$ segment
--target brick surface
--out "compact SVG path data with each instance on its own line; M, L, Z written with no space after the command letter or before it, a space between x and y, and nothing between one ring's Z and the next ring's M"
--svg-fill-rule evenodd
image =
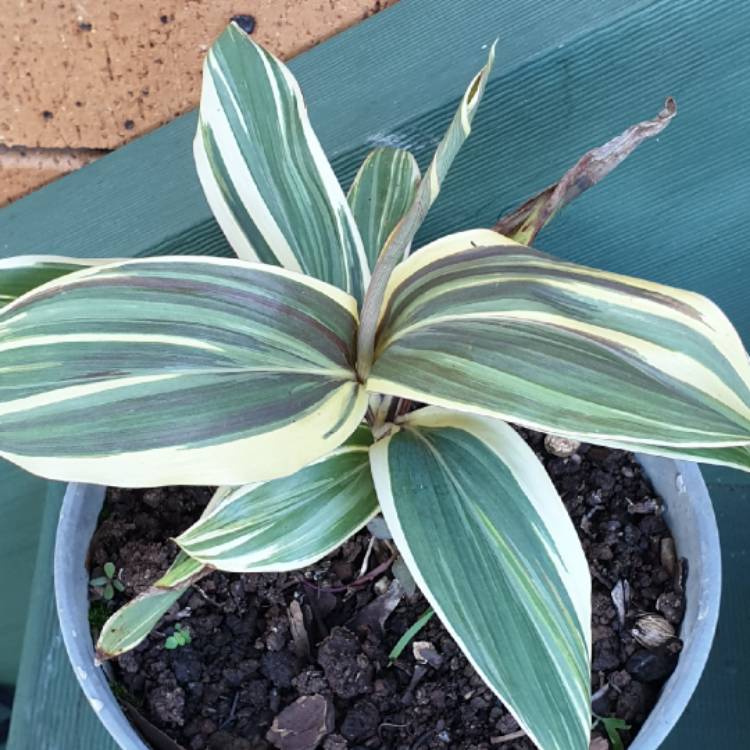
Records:
M199 99L200 67L206 48L235 14L252 14L257 21L253 37L286 59L357 22L396 0L122 0L118 3L107 0L0 0L0 144L48 147L115 148L131 138L156 127L195 106Z
M12 201L38 188L67 173L67 170L51 169L5 167L0 160L0 208Z

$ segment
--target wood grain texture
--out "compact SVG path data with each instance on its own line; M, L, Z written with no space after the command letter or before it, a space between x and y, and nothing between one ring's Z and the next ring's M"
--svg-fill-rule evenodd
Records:
M539 240L540 248L574 260L690 288L708 295L721 305L750 342L750 306L747 302L750 150L745 132L750 110L750 63L745 32L750 9L732 2L581 0L518 3L503 1L402 0L397 6L295 59L290 65L305 89L313 122L346 187L369 147L389 143L414 148L423 166L483 53L481 46L500 36L496 69L470 141L460 155L420 237L426 241L450 230L493 224L499 215L555 180L582 153L641 117L649 116L668 93L676 97L681 113L660 140L647 144L615 174L568 209ZM196 118L191 114L0 212L0 253L74 253L100 257L172 252L224 254L229 251L202 198L189 153ZM750 592L746 571L750 486L744 476L727 469L707 472L723 538L726 569L722 617L711 661L692 705L664 748L742 747L746 739L740 717L749 692L746 635ZM78 739L60 727L53 735L27 711L14 717L13 750L109 750L103 731L81 701L58 639L54 639L51 589L36 588L32 611L38 625L28 631L23 680L19 688L38 717L59 709L78 719ZM37 692L36 669L46 657L64 689ZM34 739L44 731L46 745Z

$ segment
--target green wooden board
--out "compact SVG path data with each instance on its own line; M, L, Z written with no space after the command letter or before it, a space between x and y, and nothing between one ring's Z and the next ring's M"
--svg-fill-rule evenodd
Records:
M29 623L21 661L21 671L16 693L8 745L9 750L118 750L98 720L81 692L66 656L55 609L52 569L53 547L58 515L65 485L50 483L47 491L33 585Z
M3 593L3 605L0 609L0 684L10 685L15 684L32 587L32 579L46 492L46 482L30 475L11 465L0 461L0 485L2 489L2 522L0 526L0 589Z
M420 234L423 241L459 228L490 225L504 210L556 179L581 153L607 139L634 121L655 114L668 94L676 97L681 113L659 140L647 144L603 184L568 209L540 239L539 247L567 258L688 287L712 296L732 317L746 341L750 341L750 311L746 291L750 259L745 247L750 236L748 122L750 118L750 60L746 39L750 7L726 0L637 0L493 0L403 0L397 5L292 61L292 67L305 89L313 122L341 180L347 185L368 148L385 142L412 147L423 165L466 83L484 58L483 46L499 36L497 65L471 138L457 160L443 193ZM202 198L189 149L196 118L192 113L0 212L0 256L27 252L98 256L122 256L175 252L225 254L229 251ZM743 728L737 720L750 692L747 664L748 585L746 567L750 486L737 472L710 470L709 477L724 542L725 594L719 633L709 667L688 712L665 747L672 749L745 746ZM77 691L53 625L49 579L39 573L34 587L33 618L25 642L19 703L13 719L11 750L109 750L111 745ZM42 663L54 679L47 684L34 676ZM50 711L49 730L39 728ZM47 533L39 553L51 543Z

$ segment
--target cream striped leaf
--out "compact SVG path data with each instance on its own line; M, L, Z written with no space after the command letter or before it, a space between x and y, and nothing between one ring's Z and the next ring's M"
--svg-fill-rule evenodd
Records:
M374 268L376 261L390 234L412 203L420 177L418 165L412 154L408 150L385 147L371 151L361 166L350 188L347 198L362 238L370 269Z
M113 263L115 259L78 259L61 256L45 255L28 255L0 259L0 306L8 303L25 293L51 280L88 267Z
M423 207L412 212L420 216L417 229L429 208L437 198L450 168L461 147L471 133L472 125L494 64L497 41L495 41L490 48L485 66L478 72L466 90L447 130L437 148L430 164L419 186L414 205Z
M470 133L473 122L494 64L496 41L490 49L485 65L474 77L465 92L450 124L435 152L426 173L421 179L410 207L388 238L367 290L362 307L361 318L362 323L358 336L357 371L364 380L370 373L374 351L375 325L381 310L389 279L400 260L409 254L413 240L439 193L443 182L458 152Z
M253 41L235 24L231 24L211 48L205 62L198 130L193 148L198 174L212 212L239 258L281 265L335 285L360 301L370 276L361 239L345 197L309 121L299 85L285 65Z
M600 444L609 447L628 451L691 461L713 465L726 466L740 470L750 472L750 445L741 445L722 447L679 447L641 444L618 441L608 441L596 440Z
M590 582L587 564L571 520L541 464L516 432L502 421L429 407L409 414L391 436L375 444L371 450L372 473L383 515L403 557L424 595L480 675L507 707L541 750L587 750L590 741Z
M701 295L557 260L482 229L448 237L429 245L397 268L390 283L376 351L376 361L367 387L373 391L504 418L539 430L588 440L684 447L722 447L750 443L750 365L738 335L719 309Z
M292 475L267 482L243 486L224 496L216 506L176 540L184 551L201 562L223 570L238 572L256 572L294 570L313 563L335 549L367 523L379 511L369 467L368 451L372 440L369 428L361 426L345 444L327 456Z
M33 472L50 478L134 487L175 484L239 484L287 475L336 448L356 429L366 409L367 396L351 368L357 319L354 299L332 286L282 269L230 259L167 257L122 262L70 274L32 291L0 311L0 455Z
M181 552L166 573L152 586L116 611L103 626L96 645L96 656L98 661L102 662L118 656L135 648L148 636L161 619L188 589L201 578L209 573L210 569Z

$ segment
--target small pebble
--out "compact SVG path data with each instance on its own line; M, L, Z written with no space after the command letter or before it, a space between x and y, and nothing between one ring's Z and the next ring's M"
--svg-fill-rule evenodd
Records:
M78 27L81 31L88 32L92 30L92 24L87 22L79 22Z
M572 456L578 449L581 443L573 439L555 435L547 434L544 439L544 444L545 450L550 454L562 458L566 458Z
M609 691L607 689L602 693L597 695L592 701L592 710L595 714L604 715L608 714L610 707L610 702Z
M675 669L677 662L677 656L661 652L656 652L645 650L638 650L628 660L626 664L627 671L635 678L643 682L652 682L662 680L669 676Z
M235 15L230 20L238 25L245 33L250 34L254 31L256 23L255 18L250 15Z
M662 567L668 572L670 576L674 575L676 566L676 553L674 541L672 537L663 537L660 542L660 559Z
M134 128L135 124L133 120L129 119L128 119L124 121L124 126L126 130L131 130Z
M49 120L53 119L54 116L52 112L48 110L43 110L42 115L45 120Z

